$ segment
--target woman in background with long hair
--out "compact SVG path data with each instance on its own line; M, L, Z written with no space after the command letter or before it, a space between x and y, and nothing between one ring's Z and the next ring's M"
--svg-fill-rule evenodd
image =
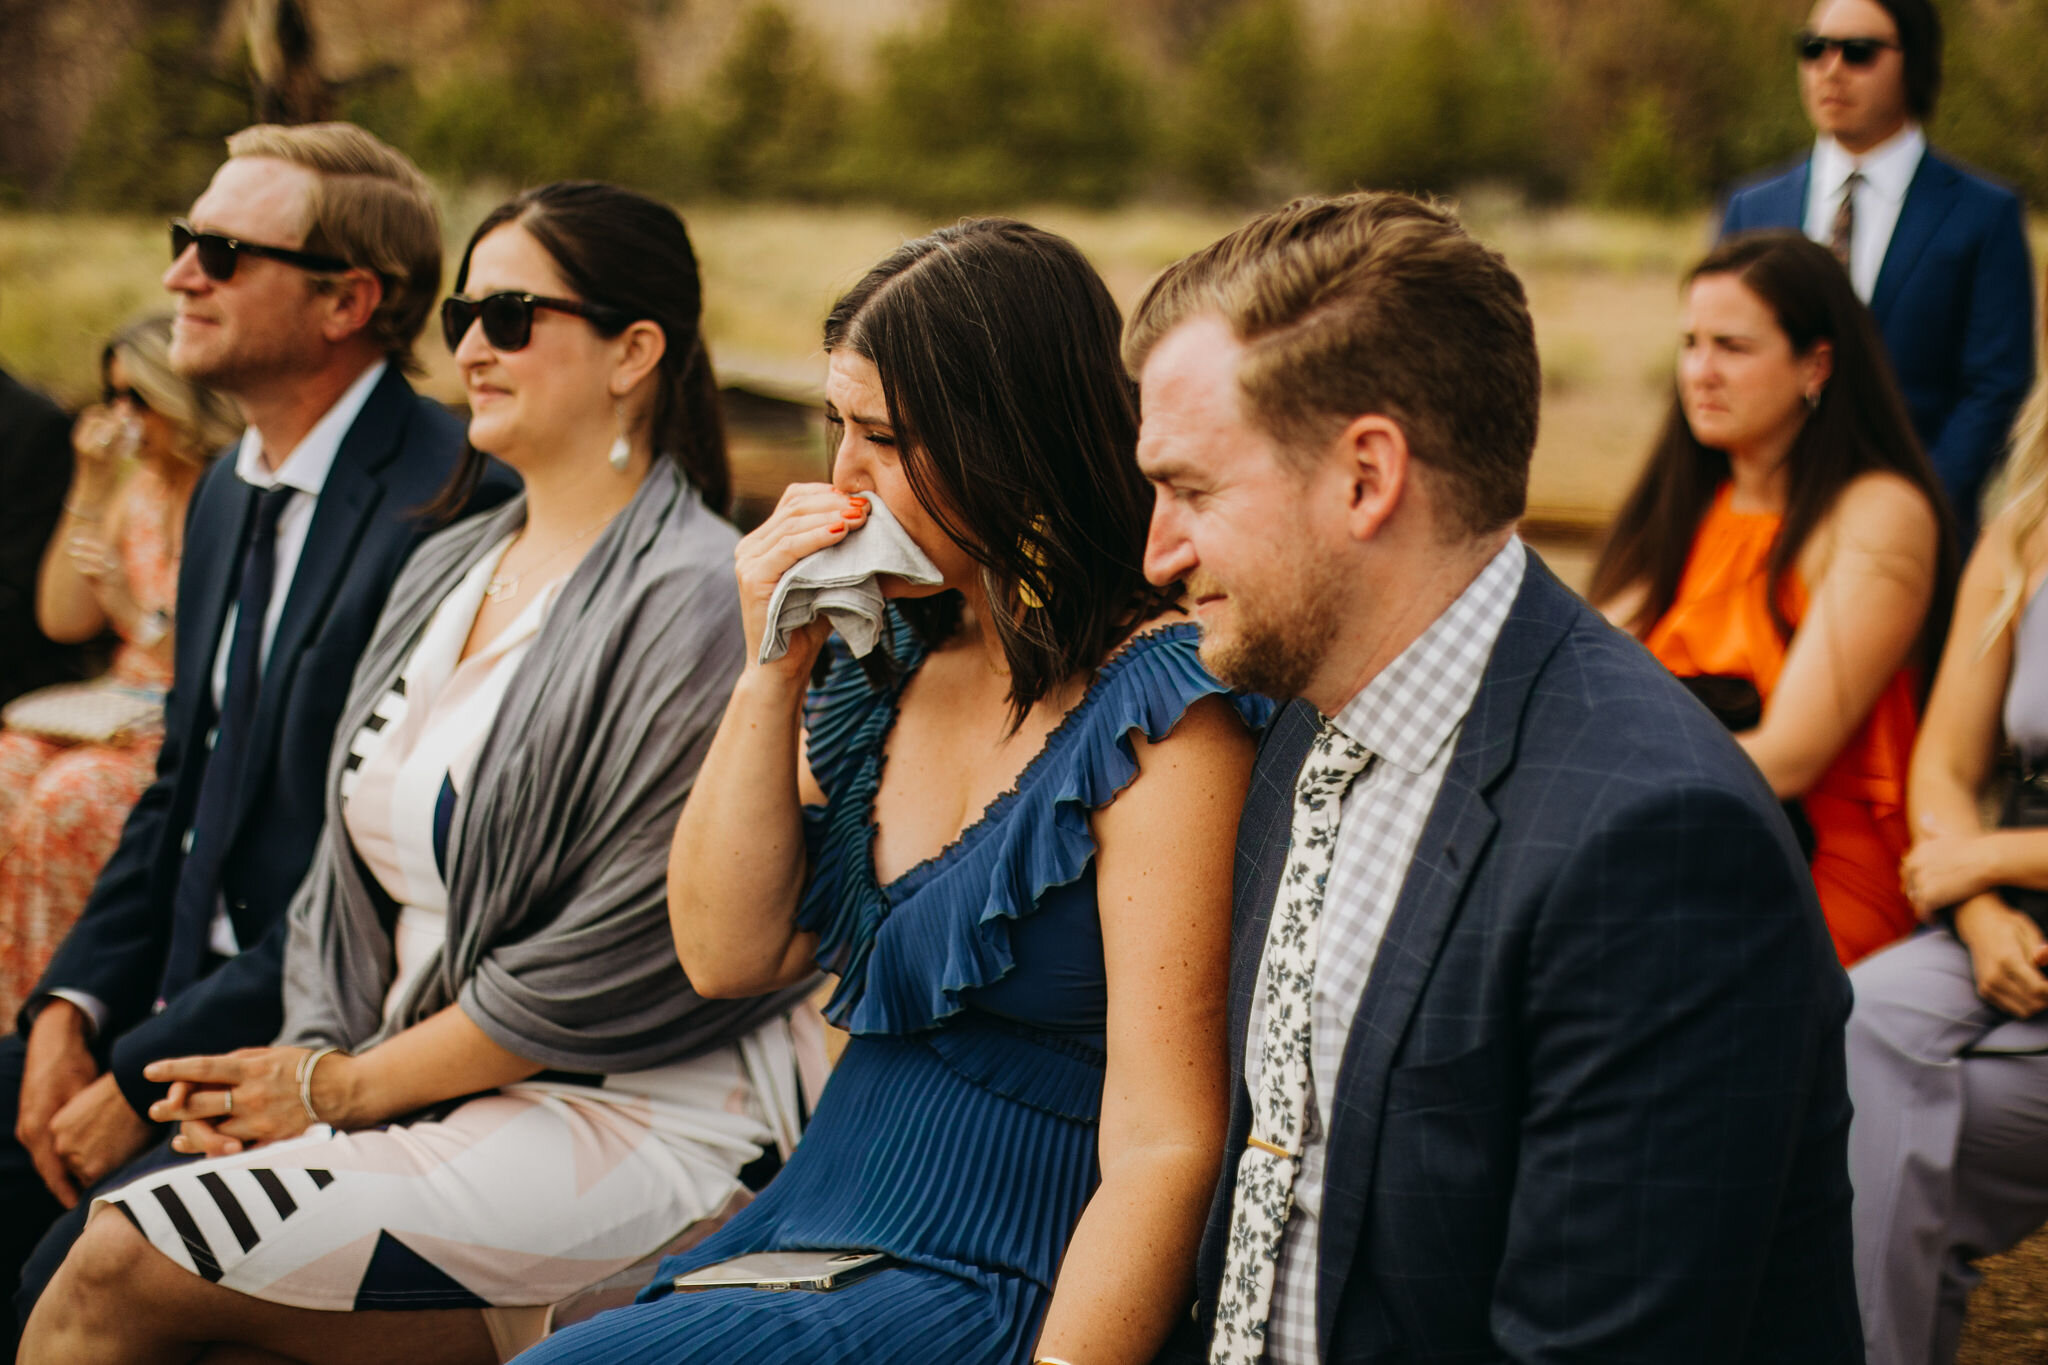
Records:
M1772 788L1809 830L1813 878L1839 956L1847 965L1903 935L1916 922L1896 875L1909 843L1904 789L1921 696L1943 645L1955 578L1953 536L1933 471L1915 436L1871 319L1834 256L1798 233L1773 231L1736 236L1718 246L1687 276L1676 397L1646 471L1624 504L1594 572L1590 596L1611 619L1633 632L1729 724Z

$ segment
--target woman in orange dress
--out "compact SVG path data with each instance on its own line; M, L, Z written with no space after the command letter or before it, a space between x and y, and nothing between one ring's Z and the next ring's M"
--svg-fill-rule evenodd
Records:
M1822 910L1845 966L1906 934L1917 917L1899 886L1898 866L1912 842L1905 811L1905 784L1921 700L1943 643L1957 575L1953 531L1932 468L1915 438L1872 321L1832 254L1795 232L1738 236L1718 246L1687 278L1676 398L1660 442L1620 514L1594 573L1591 597L1719 713L1803 830Z
M178 378L168 367L169 319L157 317L118 332L102 352L103 403L82 413L73 434L76 459L62 519L44 555L38 586L38 624L50 638L68 642L90 640L110 630L118 639L110 671L97 685L159 702L170 681L176 582L186 504L213 451L232 439L238 428L225 401ZM105 742L68 743L14 729L0 729L0 1028L10 1023L83 906L133 807L152 777L161 740L160 723L149 722ZM134 466L123 482L123 466L132 454Z

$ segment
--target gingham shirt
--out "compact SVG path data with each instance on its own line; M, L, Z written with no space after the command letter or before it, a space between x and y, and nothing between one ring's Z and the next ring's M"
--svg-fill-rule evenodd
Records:
M1527 552L1513 535L1451 606L1336 715L1336 726L1376 756L1345 796L1322 912L1312 1007L1311 1081L1301 1166L1294 1183L1294 1204L1283 1237L1267 1335L1267 1365L1315 1365L1316 1271L1326 1145L1317 1094L1333 1093L1347 1037L1421 833L1436 797L1485 666L1524 576ZM1246 1084L1257 1095L1262 1053L1262 1009L1255 996L1246 1045Z

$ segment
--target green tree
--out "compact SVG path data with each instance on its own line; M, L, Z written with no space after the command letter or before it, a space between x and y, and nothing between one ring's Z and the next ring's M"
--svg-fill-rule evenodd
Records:
M713 187L726 194L790 198L816 197L830 189L841 138L844 96L833 84L813 43L778 4L764 3L747 11L711 82L711 97L704 129L706 176Z
M1295 0L1249 0L1224 16L1197 51L1180 86L1177 113L1165 135L1178 177L1204 197L1217 201L1240 201L1260 195L1269 181L1286 177L1299 157L1303 98L1310 71Z
M1014 0L951 0L936 28L886 41L877 55L882 80L848 164L848 182L857 191L928 211L984 208L1042 198L1107 205L1132 189L1145 147L1144 102L1138 79L1110 41L1092 26L1022 14Z
M479 38L479 65L428 94L421 103L415 151L422 164L455 179L499 178L524 185L571 177L629 180L647 186L649 168L642 157L657 119L640 86L637 47L623 17L602 7L566 8L544 0L503 0L489 10Z
M234 64L232 77L216 73L206 30L191 16L173 15L149 23L139 42L121 57L119 71L92 112L69 164L64 197L76 206L132 212L169 212L189 206L224 156L224 138L250 121L246 60Z
M1602 203L1669 213L1680 212L1696 203L1701 186L1677 146L1670 121L1661 101L1654 94L1642 93L1629 108L1621 124L1601 149L1591 191Z
M1946 13L1950 25L1945 80L1929 136L1960 159L2012 182L2032 203L2048 202L2048 0L2013 0L2001 6L1951 6Z
M1333 190L1359 185L1414 190L1446 190L1477 180L1502 180L1539 193L1546 185L1545 107L1551 76L1519 5L1508 3L1473 16L1436 4L1405 15L1362 19L1336 48L1322 74L1316 111L1306 138L1305 157L1314 180Z

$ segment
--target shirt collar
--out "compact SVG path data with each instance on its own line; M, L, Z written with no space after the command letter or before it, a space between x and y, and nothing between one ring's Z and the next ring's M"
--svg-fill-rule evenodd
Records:
M1381 758L1415 775L1425 773L1468 712L1492 649L1525 575L1526 551L1518 536L1512 536L1445 612L1341 709L1334 721L1343 732Z
M388 367L389 361L379 360L354 381L312 427L275 471L265 466L262 457L263 435L253 426L246 428L236 454L236 474L245 482L261 490L284 485L318 498L345 436Z
M1812 163L1813 186L1825 199L1838 196L1849 174L1860 170L1868 187L1889 200L1902 202L1928 145L1921 125L1910 121L1900 131L1859 158L1846 151L1833 137L1823 135L1816 140Z

